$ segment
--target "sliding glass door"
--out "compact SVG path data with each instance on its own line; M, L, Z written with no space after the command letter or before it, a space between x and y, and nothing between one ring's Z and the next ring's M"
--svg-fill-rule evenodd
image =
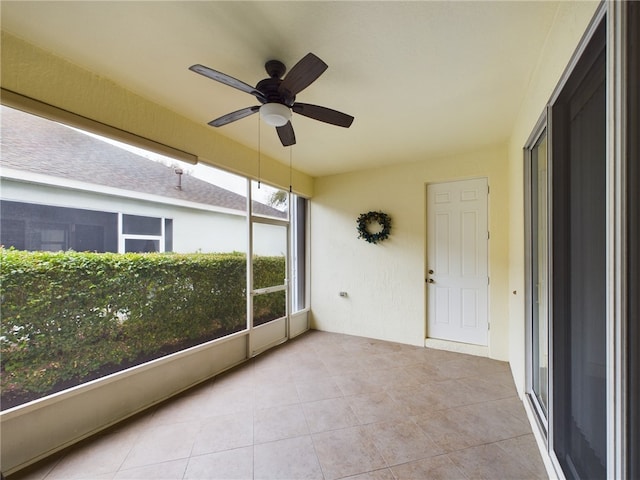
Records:
M553 300L552 308L554 420L553 429L555 453L567 478L606 478L607 450L607 328L607 247L606 243L607 221L606 88L605 22L598 29L552 108L553 211L553 256L552 260Z
M529 221L531 226L530 247L530 307L529 336L532 345L531 354L531 389L532 397L539 419L546 428L548 412L549 388L549 377L548 373L549 359L549 284L548 280L549 268L548 243L548 161L547 148L548 144L546 128L543 128L530 151L529 160L527 167L530 180L530 208Z
M607 392L607 217L606 42L606 22L603 17L593 29L590 40L553 100L526 148L527 200L527 238L528 397L546 436L549 450L567 479L607 478L607 441L608 435Z
M288 338L289 332L287 319L290 311L289 297L289 248L290 192L272 187L255 181L251 181L251 202L250 255L249 316L252 335L251 342L251 355L257 354L273 346L283 342Z

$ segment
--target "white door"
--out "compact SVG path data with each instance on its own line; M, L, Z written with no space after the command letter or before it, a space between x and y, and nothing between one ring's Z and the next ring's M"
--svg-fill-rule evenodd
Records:
M488 246L487 207L488 185L486 178L427 185L427 274L428 324L427 337L486 346L488 339Z

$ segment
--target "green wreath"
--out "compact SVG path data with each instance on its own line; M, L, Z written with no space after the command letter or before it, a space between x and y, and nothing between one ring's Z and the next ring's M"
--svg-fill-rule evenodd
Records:
M369 243L373 243L375 244L388 238L391 230L391 219L386 213L371 211L370 212L361 214L357 220L357 229L359 234L358 238L362 238ZM382 229L375 233L371 233L368 228L370 223L378 223Z

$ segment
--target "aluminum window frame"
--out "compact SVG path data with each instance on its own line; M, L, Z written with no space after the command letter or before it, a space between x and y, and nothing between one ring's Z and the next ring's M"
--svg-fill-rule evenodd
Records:
M525 234L525 340L526 344L525 363L525 392L526 398L534 412L538 427L548 448L549 442L549 427L552 408L548 407L552 404L552 361L553 351L551 347L552 313L551 309L547 309L548 367L548 406L546 414L534 391L533 378L533 333L534 321L533 316L534 286L532 281L533 267L533 212L532 163L534 150L546 134L547 140L547 185L550 185L552 172L551 159L549 119L548 111L546 108L532 132L524 148L524 187L525 199L524 204ZM551 202L552 189L547 187L547 258L546 267L548 272L552 271L551 263L552 259L552 224L551 217L552 213ZM552 300L552 276L548 274L547 293L548 305Z

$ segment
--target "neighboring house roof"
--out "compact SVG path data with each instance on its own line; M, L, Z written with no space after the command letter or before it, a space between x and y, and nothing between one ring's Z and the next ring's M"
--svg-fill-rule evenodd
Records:
M176 188L179 179L172 166L167 166L52 121L5 107L1 107L1 163L3 167L116 188L242 211L246 211L246 197L186 174L181 175L181 189ZM253 206L255 213L281 218L286 217L286 213L254 200Z

